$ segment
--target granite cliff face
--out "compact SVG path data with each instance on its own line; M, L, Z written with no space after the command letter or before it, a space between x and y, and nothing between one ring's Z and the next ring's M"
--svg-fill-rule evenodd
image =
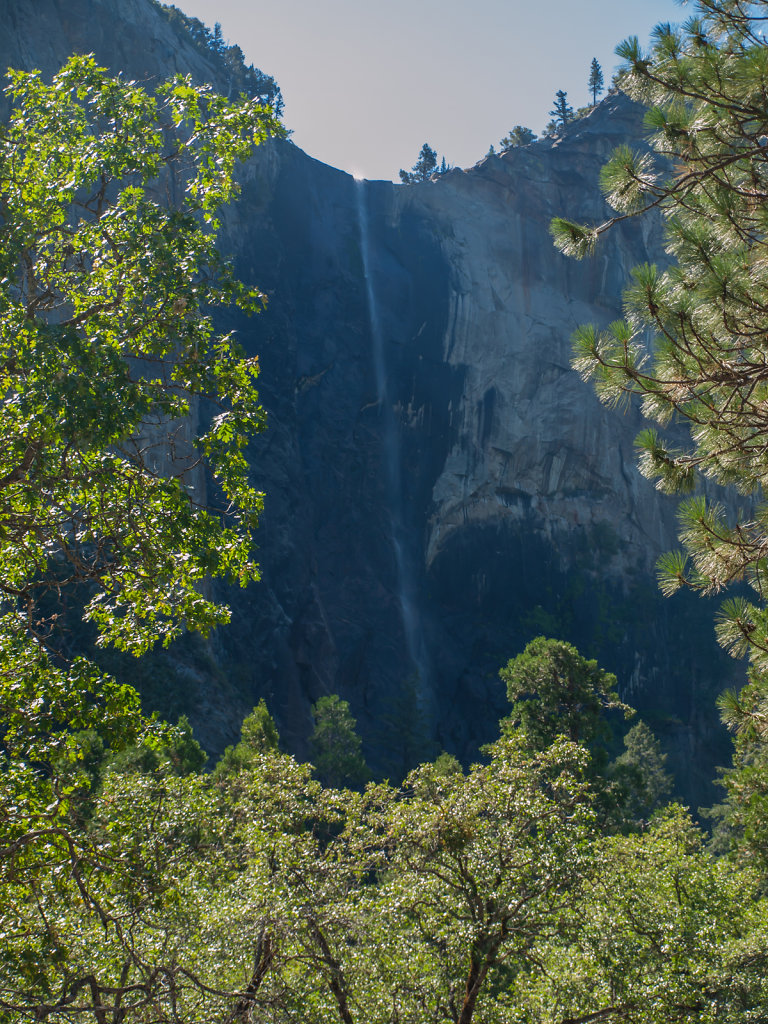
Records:
M154 680L166 678L167 708L183 700L203 740L216 752L235 735L241 716L265 695L290 746L302 754L310 728L309 705L325 692L338 692L351 701L375 769L392 771L431 740L466 757L491 736L506 704L497 668L539 632L568 638L618 674L621 692L666 739L685 797L700 800L714 763L727 757L727 741L717 724L712 695L742 672L715 647L710 606L693 599L663 600L656 590L653 565L660 552L675 544L675 506L638 475L632 451L640 416L605 410L569 366L571 332L581 322L607 323L618 316L629 269L639 261L664 259L659 224L649 219L617 226L591 261L575 263L555 253L547 229L554 214L593 220L605 215L597 188L598 170L615 144L639 138L639 113L626 99L614 95L562 135L418 186L356 181L283 142L263 147L242 172L243 198L228 214L222 244L236 255L241 277L257 282L271 296L268 310L254 321L224 320L260 358L269 431L252 444L253 474L268 496L259 540L263 582L231 596L234 622L208 645L192 644L154 662ZM0 61L51 72L71 49L92 50L100 61L137 79L183 70L211 79L204 57L170 26L150 0L11 0L10 33L0 44Z
M259 659L269 701L283 717L330 689L349 697L374 757L384 764L399 727L390 722L393 696L406 714L410 677L418 673L417 692L441 745L465 754L490 737L506 703L495 672L538 632L567 637L618 674L623 694L666 736L687 795L695 797L713 759L727 756L713 708L713 695L739 668L718 652L712 633L712 607L694 599L665 601L656 590L654 562L675 540L675 501L661 497L636 469L632 443L642 424L636 411L617 413L603 408L570 367L570 333L582 321L606 323L620 315L622 288L634 263L663 256L659 223L634 221L613 232L592 262L574 263L553 251L547 224L558 211L587 220L605 215L596 187L598 169L614 145L638 132L638 111L614 96L557 142L541 143L407 189L382 182L356 182L284 144L260 154L247 171L242 204L232 213L228 242L271 295L269 311L257 322L237 326L261 356L270 430L253 454L269 495L261 542L266 579L238 604L239 621L226 641L230 652L258 622L265 625L240 665Z
M2 11L3 31L0 35L0 66L39 70L49 80L71 53L93 53L99 61L115 73L122 72L138 81L164 78L176 73L189 73L203 81L212 78L213 65L188 39L176 31L151 0L4 0Z

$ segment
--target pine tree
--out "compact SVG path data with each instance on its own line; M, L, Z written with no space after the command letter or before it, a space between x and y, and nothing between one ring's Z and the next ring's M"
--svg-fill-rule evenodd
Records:
M567 99L567 93L562 90L557 90L553 108L549 113L549 117L553 118L553 124L558 128L562 127L575 118L573 107L568 104Z
M504 138L501 139L499 144L503 151L522 146L526 146L535 141L537 136L530 128L520 125L515 125Z
M219 56L223 56L226 50L226 44L224 40L221 24L217 21L214 26L214 31L211 40L210 48Z
M570 643L540 636L531 641L521 654L510 660L498 675L506 685L508 698L513 705L508 725L519 726L535 749L543 749L554 741L557 736L564 735L573 742L589 746L608 735L604 712L611 709L621 710L627 717L634 712L621 702L616 691L617 680L614 675L600 668L595 660L587 660Z
M437 152L430 147L425 141L420 151L418 160L413 166L410 173L400 168L399 174L402 184L415 184L421 182L427 181L437 169Z
M263 698L243 721L241 728L241 739L236 745L227 747L214 772L215 777L221 779L253 766L260 755L279 749L279 732Z
M625 790L623 811L637 820L645 820L666 801L672 789L673 779L664 767L668 756L661 751L660 744L648 726L640 720L632 727L624 738L625 751L610 765L610 774Z
M315 725L310 741L311 756L318 776L323 785L338 788L344 786L355 788L363 786L370 776L361 751L361 741L356 731L356 721L351 714L348 702L334 694L320 698L312 708Z
M724 720L735 731L732 767L723 770L719 784L724 787L726 794L724 801L710 810L707 815L717 821L714 831L715 841L724 853L729 849L736 858L759 872L765 885L768 880L768 721L765 695L768 691L768 678L752 669L749 674L749 682L738 695L730 693L723 694L719 701Z
M592 105L596 105L598 96L604 91L604 79L601 67L596 58L592 58L588 83L588 89L592 96Z
M400 784L408 772L434 755L436 746L430 737L428 724L419 697L419 674L415 673L405 679L399 690L390 697L387 711L380 717L384 728L381 741L387 752L383 765L385 773L392 783Z
M691 491L702 477L755 496L757 507L740 515L698 495L685 500L679 509L683 550L666 556L659 565L662 589L667 595L684 586L709 595L743 578L753 586L757 599L733 598L724 605L717 622L717 638L736 656L750 655L761 670L768 666L768 613L763 605L768 581L768 506L759 499L768 486L768 266L764 254L768 229L768 147L765 93L768 76L768 51L759 28L768 14L768 0L745 5L734 0L699 0L699 16L680 28L658 25L651 53L645 53L633 37L616 50L625 61L620 84L634 99L653 104L645 118L659 162L650 154L621 147L603 170L600 184L617 216L594 228L556 219L551 230L564 253L581 256L592 250L599 236L617 221L659 207L667 216L667 249L677 263L664 273L647 264L636 269L624 302L630 316L605 330L583 327L576 333L574 366L594 383L604 402L614 405L630 394L640 394L644 415L657 425L639 436L640 470L666 492ZM664 441L661 430L675 418L691 424L691 444ZM747 713L753 717L768 712L768 694Z

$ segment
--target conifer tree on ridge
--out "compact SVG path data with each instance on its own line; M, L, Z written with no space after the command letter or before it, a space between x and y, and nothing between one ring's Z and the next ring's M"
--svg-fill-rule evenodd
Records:
M604 90L604 79L601 67L596 58L592 58L588 83L588 89L592 96L592 105L597 105L597 98Z

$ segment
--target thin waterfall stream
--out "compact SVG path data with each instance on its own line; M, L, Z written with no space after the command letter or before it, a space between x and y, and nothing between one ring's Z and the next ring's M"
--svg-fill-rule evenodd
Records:
M418 678L417 688L420 698L423 702L429 690L429 664L420 623L416 599L416 584L410 562L406 554L404 519L404 503L399 431L389 390L383 333L370 259L369 218L365 180L355 179L356 200L364 278L366 290L377 400L382 427L385 481L390 498L391 534L396 566L396 584L408 654Z

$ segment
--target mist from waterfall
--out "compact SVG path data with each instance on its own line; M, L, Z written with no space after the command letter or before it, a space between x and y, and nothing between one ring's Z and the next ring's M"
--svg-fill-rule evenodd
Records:
M365 180L355 179L355 190L364 278L365 282L377 400L382 426L382 439L384 454L385 482L390 498L391 520L391 533L396 565L396 582L406 643L410 660L418 676L418 695L423 702L429 690L429 665L417 610L415 580L405 552L404 507L398 425L389 392L383 332L370 259L369 220Z

